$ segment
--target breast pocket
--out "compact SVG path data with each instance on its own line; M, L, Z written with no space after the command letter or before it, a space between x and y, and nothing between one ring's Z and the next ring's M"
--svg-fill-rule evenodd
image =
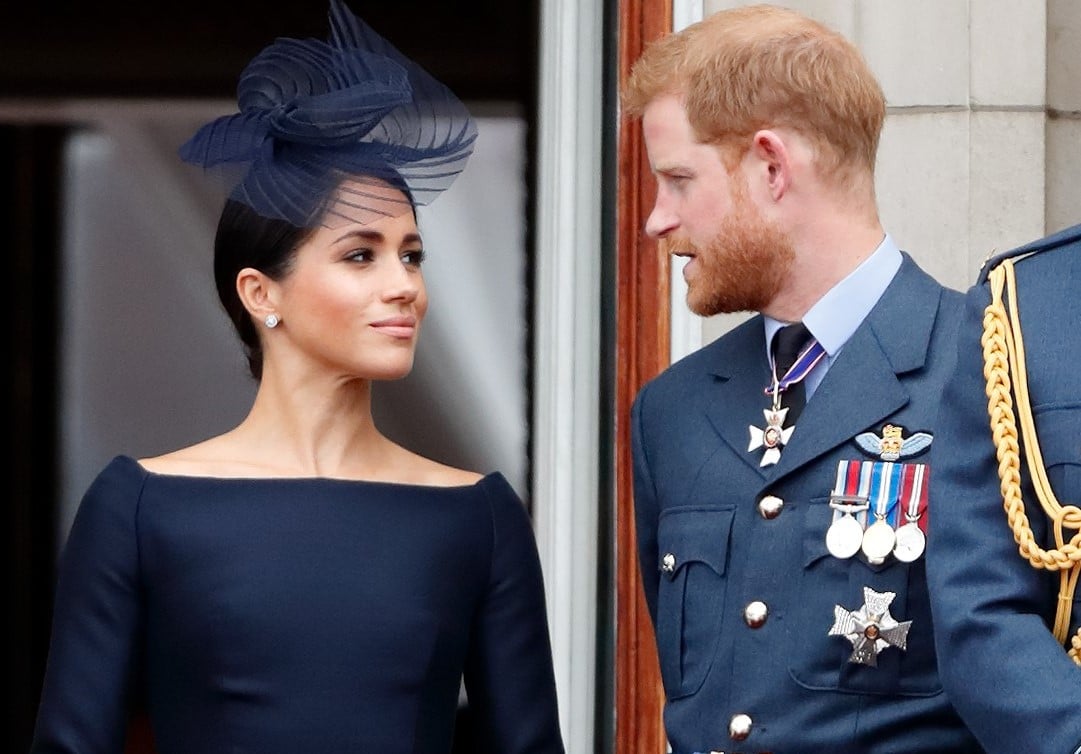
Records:
M814 690L901 696L931 696L942 692L937 670L923 558L907 565L889 556L884 563L872 565L858 555L848 559L836 559L826 549L825 534L833 516L827 498L813 500L804 510L802 563L797 591L790 618L786 618L789 646L800 648L788 654L790 676L802 686ZM854 646L845 636L830 635L836 616L836 608L855 612L865 605L865 588L895 595L888 607L892 618L898 622L911 621L905 648L888 647L879 652L875 667L850 662Z
M717 508L690 507L665 510L658 520L659 583L656 628L663 683L669 700L693 694L701 687L713 661L722 624L727 585L726 572L730 535L735 507Z
M1060 504L1081 506L1081 404L1058 404L1037 409L1035 419L1040 449L1047 472L1048 480ZM1024 467L1028 461L1022 461Z
M1035 408L1035 421L1041 454L1047 474L1048 481L1059 504L1081 506L1081 404L1054 404ZM1069 636L1074 636L1081 627L1081 588L1074 595ZM1030 516L1044 518L1043 513L1036 498L1032 497L1026 504ZM1047 526L1044 547L1056 547L1051 527ZM1022 466L1027 470L1027 460L1022 460Z

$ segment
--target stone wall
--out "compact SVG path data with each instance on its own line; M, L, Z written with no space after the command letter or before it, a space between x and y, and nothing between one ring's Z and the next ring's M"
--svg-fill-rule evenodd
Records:
M887 94L888 112L876 170L876 185L883 223L896 241L944 284L964 290L973 280L986 256L1081 222L1081 23L1081 3L1072 0L783 0L779 4L799 10L840 31L860 47ZM703 341L711 340L729 327L733 320L723 317L703 322ZM705 0L705 14L752 3L727 0Z

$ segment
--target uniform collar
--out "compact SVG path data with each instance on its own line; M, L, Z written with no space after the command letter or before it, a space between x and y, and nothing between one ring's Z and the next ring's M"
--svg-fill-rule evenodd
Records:
M896 274L902 263L902 254L890 235L886 234L874 252L855 269L823 295L808 311L802 321L812 335L825 349L830 359L834 358L874 307ZM787 323L763 315L767 353L774 334Z

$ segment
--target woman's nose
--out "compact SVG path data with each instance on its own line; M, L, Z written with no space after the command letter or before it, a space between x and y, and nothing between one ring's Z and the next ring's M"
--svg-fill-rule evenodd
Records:
M398 300L410 302L416 299L422 286L422 278L418 269L410 267L402 262L398 262L388 274L384 290L384 299L389 301Z

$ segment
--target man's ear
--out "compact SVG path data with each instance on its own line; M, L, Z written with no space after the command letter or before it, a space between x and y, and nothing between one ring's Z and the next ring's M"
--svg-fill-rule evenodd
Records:
M764 128L754 134L751 149L751 154L759 160L766 177L766 188L774 201L779 201L790 188L793 177L792 156L782 135L776 131Z
M278 308L278 289L276 283L264 273L251 267L245 267L238 272L236 280L236 289L241 302L252 317L259 321L264 321L268 315L275 315L280 318L281 314Z

